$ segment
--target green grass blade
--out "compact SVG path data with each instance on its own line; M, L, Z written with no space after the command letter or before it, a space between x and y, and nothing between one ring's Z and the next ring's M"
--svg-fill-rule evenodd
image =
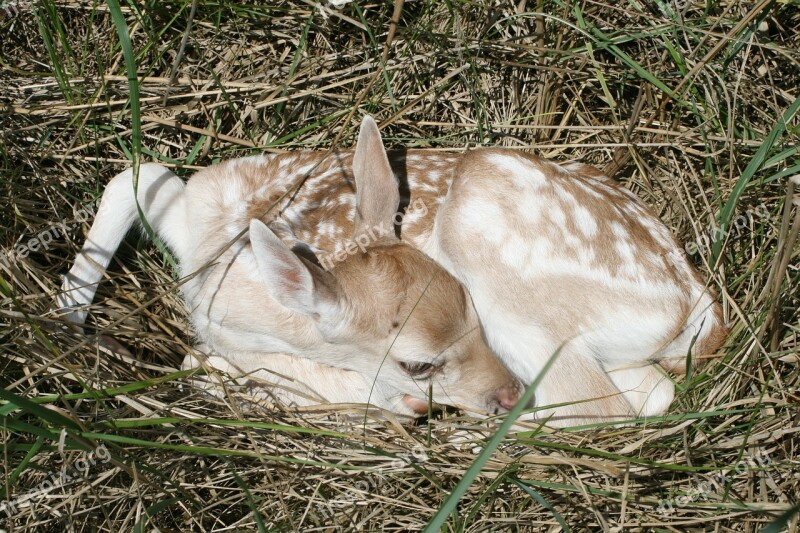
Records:
M18 478L21 473L26 469L30 462L42 448L45 441L45 437L39 436L30 447L24 458L20 463L8 477L0 488L0 499L4 498L8 491L8 488L12 486Z
M51 2L44 2L41 7L36 7L34 3L31 8L35 18L44 44L53 68L53 75L63 94L66 101L71 104L73 103L72 89L69 83L69 77L62 63L62 56L56 48L52 33L53 31L52 27L56 25L55 32L57 35L59 32L57 27L60 23ZM45 15L51 24L46 24ZM44 15L40 10L44 10Z
M533 398L536 389L560 353L562 348L560 347L549 359L535 380L529 385L517 404L506 416L504 421L494 434L466 472L463 477L449 495L423 531L427 533L438 532L449 516L455 510L460 498L464 495L502 441L508 431L514 424L519 416Z
M738 202L747 186L754 176L763 166L770 151L778 138L785 130L789 121L793 118L800 108L800 97L798 97L787 109L769 133L745 169L732 190L727 201L720 214L718 222L720 235L725 235L732 219ZM712 245L712 264L717 264L725 239L718 239Z
M134 533L143 533L148 530L145 527L148 521L160 512L182 499L176 497L172 497L154 504L146 508L144 514L136 523L133 528Z
M116 29L125 64L129 90L129 99L131 114L131 126L132 134L131 157L134 170L134 187L136 187L139 166L141 162L141 145L142 137L139 83L134 52L127 25L118 0L107 0L111 16Z
M33 402L28 399L4 389L0 388L0 399L7 401L11 405L35 416L39 419L48 422L58 428L81 429L77 422L61 414Z
M241 488L245 495L245 500L252 513L253 518L256 523L259 533L267 533L267 529L265 525L262 517L258 510L258 505L249 488L242 478L232 469L232 475L237 485Z
M569 533L571 530L561 514L558 513L553 506L548 503L540 494L531 487L513 478L510 480L526 492L538 503L550 512L553 517L562 528L565 533Z

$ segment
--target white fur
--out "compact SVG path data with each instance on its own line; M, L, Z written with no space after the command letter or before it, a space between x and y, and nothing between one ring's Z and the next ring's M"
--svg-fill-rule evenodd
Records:
M86 317L86 307L91 303L98 284L118 246L138 217L137 200L140 208L148 214L148 220L151 226L167 228L160 236L179 254L184 255L195 245L187 226L182 194L184 183L171 172L158 164L143 164L139 171L137 195L133 195L133 172L129 169L118 175L107 186L85 245L65 279L57 301L59 308L74 310L67 317L77 324L82 324Z

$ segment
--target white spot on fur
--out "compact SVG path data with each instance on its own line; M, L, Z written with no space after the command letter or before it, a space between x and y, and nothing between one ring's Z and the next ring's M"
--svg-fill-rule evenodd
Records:
M557 195L564 203L574 207L577 206L577 201L574 195L562 187L556 187L555 191Z
M567 245L572 248L576 252L584 247L584 242L574 234L567 232L565 232L564 238Z
M563 210L559 207L553 207L547 212L550 218L557 227L562 228L566 227L566 216Z
M592 187L580 180L574 180L573 184L591 196L596 199L603 200L605 197ZM596 183L596 181L592 179L592 183Z
M613 235L623 240L629 240L630 235L626 228L618 222L614 221L610 223L610 227L612 231Z
M464 219L463 224L464 231L465 230L482 236L490 242L497 244L505 241L509 233L502 210L496 204L480 199L474 198L470 198L462 211L467 215Z
M501 251L501 256L504 262L510 266L523 265L529 262L530 251L527 242L518 235L512 235L503 245Z
M533 225L539 223L541 218L541 213L544 207L542 196L535 194L524 194L517 204L519 210L522 214L526 223L532 226Z
M546 185L546 180L544 174L538 169L534 167L527 161L521 158L515 156L502 154L490 154L489 161L501 171L505 171L514 178L516 184L524 188L529 187L533 187L537 188Z
M617 252L620 256L623 261L634 261L635 257L634 250L629 241L619 239L615 241L614 247Z
M581 264L587 267L591 267L595 262L597 258L593 247L586 245L578 248L578 257Z
M575 223L585 237L593 237L597 232L597 223L591 212L581 205L574 205L574 211Z

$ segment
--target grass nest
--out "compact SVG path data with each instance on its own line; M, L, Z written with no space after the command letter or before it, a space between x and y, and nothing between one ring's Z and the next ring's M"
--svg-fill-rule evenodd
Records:
M543 530L778 531L797 527L799 409L798 198L789 178L799 173L800 6L795 2L645 0L614 4L549 0L516 2L319 2L307 0L255 3L220 1L109 3L3 0L0 4L0 239L0 337L2 465L0 469L0 528L10 531L416 530L428 527L450 531ZM454 411L411 425L346 408L290 409L253 403L234 383L217 398L196 389L177 369L193 338L179 296L170 288L176 271L153 245L132 235L116 258L93 306L88 336L61 329L50 311L61 280L85 235L105 183L138 156L163 163L182 175L222 159L261 152L351 146L363 113L378 117L388 146L454 150L495 144L600 166L645 200L674 232L721 300L733 331L715 361L677 381L678 395L668 415L619 428L598 426L561 430L533 427L487 448L493 428ZM96 334L110 335L128 348L130 355L106 352ZM465 476L469 484L454 507L445 507L454 488ZM478 473L470 468L479 456L488 459Z

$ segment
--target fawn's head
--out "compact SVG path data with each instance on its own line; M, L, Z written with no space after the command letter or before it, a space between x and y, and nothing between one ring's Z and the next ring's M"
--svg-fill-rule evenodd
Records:
M405 409L419 414L427 410L428 392L432 391L434 401L494 412L509 410L516 402L520 393L517 381L489 349L482 337L478 320L470 298L461 284L432 260L395 236L393 219L399 204L398 186L389 164L376 123L368 116L362 123L353 161L353 173L356 185L356 214L354 240L360 245L351 247L345 257L328 271L292 252L260 220L251 221L250 236L259 271L272 297L284 307L305 318L308 324L333 352L347 354L346 359L325 360L323 355L314 356L318 361L357 371L396 391Z

